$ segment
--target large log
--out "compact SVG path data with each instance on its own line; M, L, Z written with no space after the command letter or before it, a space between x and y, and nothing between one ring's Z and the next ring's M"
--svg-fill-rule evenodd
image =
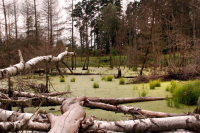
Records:
M4 69L0 69L0 79L2 79L17 75L22 72L27 71L29 71L39 63L43 62L56 63L62 61L64 57L70 55L74 55L74 53L72 52L68 52L68 48L66 48L66 50L58 55L57 57L51 55L45 56L40 56L33 58L26 62L24 60L22 54L20 50L19 51L20 62L19 63Z
M59 116L55 116L51 114L49 114L49 119L51 123L51 131L50 129L49 133L78 133L81 125L81 123L84 119L86 114L85 113L81 104L82 101L84 101L85 97L81 97L83 98L71 98L67 100L64 101L61 107L61 111L63 112L63 115Z
M40 95L33 93L31 93L32 97L34 94L36 98L37 97L39 96L40 98L41 95L46 96L55 97L56 96L60 96L72 93L69 91L65 91L63 92L57 92L43 93L38 94ZM6 89L0 88L0 92L7 94L8 94L8 89ZM25 94L22 94L23 96L20 96L20 93L19 91L13 91L14 95L13 93L14 96L18 95L21 97L23 97ZM28 94L26 95L31 95L27 92L24 92ZM31 98L30 96L29 98Z
M105 103L111 104L115 105L129 103L140 102L153 101L164 100L167 98L161 97L147 97L131 98L103 98L91 97L87 97L87 98L89 101ZM64 100L67 100L67 98L59 98L51 97L50 95L38 94L26 92L23 92L13 91L13 95L15 96L22 97L34 98L33 97L41 98L45 98L51 101L56 101L54 102L59 103L60 106ZM3 89L0 89L0 92L4 92L7 90Z
M31 121L27 124L27 123L23 125L19 126L19 122L23 122L24 119L30 119L34 114L26 113L19 113L11 111L0 110L0 119L6 121L15 121L13 122L0 122L0 131L10 131L23 130L44 131L48 131L53 128L52 132L60 133L63 128L68 131L75 131L80 130L80 132L98 131L99 132L101 131L110 132L156 132L169 131L173 130L180 129L188 130L196 132L200 131L200 115L192 116L183 116L173 117L142 119L137 120L121 121L117 121L113 122L93 120L83 119L85 114L82 109L81 102L84 98L78 100L72 98L73 100L64 101L62 109L64 113L63 115L58 117L50 115L49 116L51 123L51 127L48 120L41 120L47 118L45 113L44 115L45 117L36 118ZM7 128L11 126L13 128ZM81 124L81 131L80 128L80 124ZM15 117L11 116L14 115ZM82 121L82 124L80 122ZM11 118L8 117L13 117Z
M166 117L183 116L190 115L190 113L186 114L187 113L174 114L176 113L171 113L157 112L146 110L141 109L133 107L121 105L113 105L102 103L97 102L85 101L84 104L84 106L94 109L102 109L108 111L112 111L118 113L120 113L129 114L133 116L140 115L146 117L153 117L155 118Z
M20 121L24 119L32 119L30 118L34 115L31 113L21 113L14 111L10 111L2 109L0 109L0 122L11 122ZM39 122L47 122L48 124L49 120L46 114L41 113L37 115L34 119L34 121Z
M20 121L10 122L0 122L0 131L4 133L11 132L15 132L23 130L27 130L40 131L49 131L50 128L50 124L48 123L42 123L29 121L28 119L24 119Z
M161 100L165 100L167 98L161 97L139 97L137 98L89 98L87 99L94 102L98 102L105 103L114 105L123 104L129 103L140 102L155 101Z
M155 132L169 131L173 130L182 129L198 132L200 131L200 117L199 115L197 116L183 116L175 117L157 118L152 118L135 120L123 121L108 122L106 121L95 121L91 124L92 123L89 124L87 130L97 130L102 129L110 131L119 132L134 132L138 133Z

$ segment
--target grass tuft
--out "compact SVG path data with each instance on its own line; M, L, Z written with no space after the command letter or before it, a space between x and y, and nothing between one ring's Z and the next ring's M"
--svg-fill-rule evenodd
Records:
M74 82L76 82L76 80L77 79L73 78L69 81Z
M60 82L65 82L65 78L64 77L60 77Z
M106 80L110 82L113 80L113 76L107 76Z
M122 85L126 84L125 83L125 82L124 78L120 78L119 80L119 84Z
M93 88L99 88L99 84L95 82L93 84Z
M101 80L106 81L106 76L103 76L101 79Z
M150 89L155 89L156 87L160 87L161 85L161 81L159 80L154 80L149 82Z
M146 89L143 84L142 90L139 90L139 97L146 97L148 93L147 87Z

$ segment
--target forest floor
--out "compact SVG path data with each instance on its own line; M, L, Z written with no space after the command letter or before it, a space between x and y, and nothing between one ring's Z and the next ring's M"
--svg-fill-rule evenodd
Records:
M146 96L153 97L169 97L172 95L164 89L171 83L169 82L161 82L161 87L157 87L154 91L149 89L149 85L148 83L138 84L130 84L120 85L119 82L120 79L113 79L111 82L103 80L102 79L105 75L102 74L111 75L112 75L117 73L117 69L113 69L107 68L103 67L105 68L92 68L88 71L83 72L79 67L75 72L92 73L98 73L103 75L81 75L77 76L71 75L65 76L65 82L60 82L60 77L58 76L51 76L50 78L51 84L54 86L51 89L52 92L57 91L62 92L60 91L65 91L69 90L72 92L68 97L84 96L93 97L106 97L115 98L136 97L140 97L143 91L144 92L146 93ZM162 100L164 101L157 101L137 103L127 104L129 105L140 108L155 111L175 113L191 112L194 110L195 106L184 106L182 105L178 108L173 108L168 106L168 101L166 100ZM131 116L124 117L124 115L122 114L116 114L112 112L109 112L101 110L94 110L86 109L87 115L90 116L95 116L99 119L108 120L116 120L129 119L130 117ZM55 114L60 114L60 106L56 107L44 107L40 108L42 109ZM122 71L123 76L133 76L137 74L131 70L124 68ZM38 108L36 108L30 107L32 108L26 108L25 112L33 112ZM45 83L44 77L40 77L40 80L38 80L38 83ZM95 83L99 84L99 88L93 88L93 87L94 82ZM75 79L75 82L71 82L71 79ZM130 79L125 79L126 83ZM148 71L145 72L148 73Z

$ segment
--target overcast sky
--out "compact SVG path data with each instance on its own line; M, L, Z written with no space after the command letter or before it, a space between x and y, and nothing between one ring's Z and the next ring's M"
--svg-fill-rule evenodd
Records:
M58 4L58 8L59 7L61 12L60 16L61 16L63 21L66 21L71 19L70 15L71 13L66 11L65 9L66 7L70 7L71 5L72 0L57 0ZM24 32L23 30L25 25L24 19L21 14L20 16L19 14L18 21L19 29L22 29L19 31ZM0 17L1 25L1 29L5 29L3 27L4 23L4 19L2 7L2 1L0 1ZM128 3L132 1L135 1L133 0L122 0L123 11L125 11ZM22 3L26 0L15 0L16 1L18 5L17 5L20 10ZM38 7L39 8L43 7L42 6L42 3L40 3L44 0L36 0ZM67 31L64 33L66 37L71 35L70 32L71 31ZM12 3L14 0L5 0L5 4ZM82 0L74 0L74 4L78 3L78 2ZM71 26L71 24L69 24L66 28L70 28ZM30 0L28 1L32 1L34 0ZM78 36L80 35L75 34ZM70 21L68 22L70 23Z

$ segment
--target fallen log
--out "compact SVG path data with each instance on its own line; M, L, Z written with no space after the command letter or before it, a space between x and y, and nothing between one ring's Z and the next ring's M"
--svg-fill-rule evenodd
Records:
M12 105L12 106L17 107L24 106L22 107L32 106L32 101L34 98L27 99L21 100L6 99L2 99L1 97L0 102L0 103Z
M16 132L22 130L26 130L41 131L49 131L50 127L50 124L49 123L45 123L33 122L28 119L24 119L20 121L10 122L0 122L0 131L3 132Z
M180 116L182 117L152 118L136 120L120 121L116 121L110 122L106 121L90 120L89 123L86 119L81 123L81 127L79 127L79 131L82 133L87 133L92 131L96 132L97 131L106 131L110 133L117 132L136 132L140 133L153 132L158 132L175 131L178 129L184 129L180 131L188 130L191 131L196 132L200 131L200 116ZM25 126L27 128L23 128L23 130L44 131L49 131L53 127L48 123L43 123L33 122ZM16 122L4 122L5 126L4 127L2 122L0 122L0 126L2 124L1 131L12 131L14 130L10 128L6 128L9 127L6 125L10 125L13 127L17 127L18 121ZM63 129L61 129L56 131L56 133L62 133L59 131ZM61 123L60 121L60 124L67 125L67 123Z
M120 113L129 114L133 116L140 115L146 117L160 118L163 117L168 117L183 116L190 115L193 113L187 113L189 114L183 113L178 114L172 113L157 112L146 110L141 109L128 106L120 105L116 105L118 106L102 103L96 102L92 102L87 100L87 101L84 102L84 106L88 107L92 109L100 109L108 111L112 111L118 113Z
M33 114L31 113L21 113L13 111L3 110L5 109L0 109L0 122L11 122L20 121L24 119L31 119L32 116L33 118ZM39 114L35 117L34 118L33 120L37 122L44 122L48 123L49 121L49 120L46 114L41 113Z
M136 98L88 98L89 101L98 102L110 104L114 105L123 104L129 103L140 102L155 101L160 100L164 100L167 98L161 97L140 97Z
M58 55L57 57L51 56L53 55L44 56L40 56L33 58L26 62L24 60L22 54L20 50L19 51L20 62L19 63L4 69L0 69L0 79L2 79L17 75L22 72L27 71L29 71L39 63L41 62L45 62L54 63L62 61L65 56L70 55L74 55L74 52L68 52L68 48L66 48L66 50Z
M81 123L84 119L86 114L85 113L81 104L82 101L84 101L85 97L81 97L83 98L71 98L67 100L64 101L61 107L61 112L62 110L63 115L59 116L55 116L51 114L48 115L51 125L51 131L50 129L49 133L75 133L79 132L79 129L81 125Z
M72 93L70 91L66 91L64 92L55 92L45 93L41 93L38 95L51 96L52 97L65 95L68 94ZM0 91L1 92L5 94L8 94L8 89L5 89L1 88ZM19 93L21 92L17 91L13 91L14 95L21 95ZM36 98L38 94L32 93L33 96L34 94ZM27 93L29 92L24 92ZM26 94L29 95L30 95L30 94ZM23 93L22 95L24 95ZM30 96L29 98L31 98Z
M31 119L33 116L32 114L22 113L17 114L22 117L17 117L17 121L11 122L0 122L0 130L3 131L29 130L38 131L49 131L59 133L63 131L70 133L73 133L77 131L84 132L94 131L119 132L156 132L169 131L178 129L182 129L197 132L200 130L200 115L188 116L169 117L161 118L152 118L135 120L123 121L117 121L113 122L93 120L84 119L85 117L85 113L82 107L82 101L86 101L84 97L82 98L72 98L67 100L63 102L61 109L64 114L60 116L54 116L51 114L48 115L49 121L50 119L51 127L48 121L41 123L35 118L28 122L29 123L22 122L27 119ZM8 116L12 115L14 111L6 111L5 114L5 120L9 120ZM0 114L0 116L4 116L4 114ZM2 113L5 110L1 110ZM11 126L13 128L7 128ZM25 123L23 124L20 125L20 123ZM7 115L7 113L10 114L11 115ZM25 117L23 118L23 114Z
M155 101L161 100L165 100L167 98L161 97L147 97L131 98L98 98L90 97L86 97L86 99L93 102L97 102L110 104L114 105L130 103L138 102ZM56 105L61 105L63 101L67 100L69 98L59 98L55 97L47 96L41 94L37 94L28 92L23 92L13 91L13 96L20 97L35 98L42 99L46 99L46 105L48 105L48 102L51 106ZM2 91L1 89L0 91Z
M106 121L96 121L96 120L89 124L88 125L88 129L87 127L86 132L90 130L97 130L102 129L110 131L119 132L134 132L138 133L155 132L171 131L173 130L182 129L191 131L198 132L200 131L200 116L198 115L196 116L183 116L175 117L157 118L152 118L135 120L123 121L108 122Z

